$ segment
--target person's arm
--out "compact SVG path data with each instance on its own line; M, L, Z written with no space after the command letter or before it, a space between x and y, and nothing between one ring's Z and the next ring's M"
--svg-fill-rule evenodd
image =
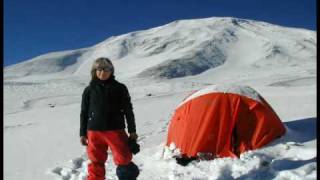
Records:
M86 145L87 129L88 112L89 100L89 92L88 94L89 89L87 86L84 91L82 95L81 109L80 116L80 133L81 143L84 145Z
M131 102L131 98L128 90L126 86L124 85L123 84L122 93L122 105L123 111L126 119L128 130L129 135L130 133L130 138L132 138L137 139L138 137L136 133L136 128L135 119L133 111L132 103Z

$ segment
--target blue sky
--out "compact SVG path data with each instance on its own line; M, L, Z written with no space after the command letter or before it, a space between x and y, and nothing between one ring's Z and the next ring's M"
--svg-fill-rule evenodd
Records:
M172 21L182 19L203 18L216 16L219 17L228 16L263 21L284 26L304 28L314 30L316 30L316 0L209 0L99 0L4 0L4 64L5 66L17 63L49 52L76 49L92 46L112 36L163 25Z

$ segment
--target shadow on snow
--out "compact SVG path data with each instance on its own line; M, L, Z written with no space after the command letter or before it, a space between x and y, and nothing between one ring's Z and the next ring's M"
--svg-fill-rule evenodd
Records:
M308 118L296 120L288 122L284 122L284 124L286 127L287 131L284 137L284 140L288 142L290 141L300 143L304 143L316 139L316 117L311 117L313 118Z

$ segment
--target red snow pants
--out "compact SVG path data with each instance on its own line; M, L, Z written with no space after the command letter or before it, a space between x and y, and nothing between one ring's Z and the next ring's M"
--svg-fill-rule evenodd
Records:
M87 134L88 138L88 144L87 149L88 159L91 161L88 165L88 175L87 180L105 180L105 167L104 165L107 159L108 154L107 153L108 148L110 147L113 156L113 160L116 165L127 165L131 162L132 158L132 154L127 144L128 140L128 136L124 130L102 131L91 131L89 130Z

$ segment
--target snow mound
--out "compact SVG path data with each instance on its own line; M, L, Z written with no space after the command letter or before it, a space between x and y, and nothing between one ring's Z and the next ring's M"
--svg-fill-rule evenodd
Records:
M145 148L138 154L134 158L141 172L138 178L142 179L189 180L199 179L203 180L238 179L242 180L253 179L269 180L270 179L316 179L316 173L317 169L316 162L316 149L309 147L302 143L316 139L315 128L311 127L315 125L315 118L303 119L285 123L288 130L286 135L262 148L255 150L242 153L239 158L217 158L213 160L194 160L186 166L180 166L173 157L180 152L174 145L167 147L163 144L150 148ZM84 154L82 158L76 158L62 165L52 169L51 173L58 177L66 179L81 179L86 177L87 173L87 158ZM116 168L112 161L111 156L106 163L106 178L111 179L117 179L115 174ZM296 142L292 141L295 136L299 136L309 130L313 132L309 136L302 141ZM306 124L307 131L301 127Z

